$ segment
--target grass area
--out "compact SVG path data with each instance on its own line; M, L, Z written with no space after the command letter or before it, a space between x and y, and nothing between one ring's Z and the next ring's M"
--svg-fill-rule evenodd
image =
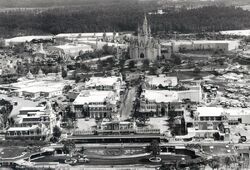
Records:
M9 148L11 147L7 148L3 148L1 151L0 156L2 158L12 158L16 157L21 156L24 151L24 148L13 147Z
M145 153L145 149L143 148L88 148L87 150L86 148L85 154L95 156L95 155L98 156L104 156L102 157L109 156L115 156L128 155L132 155L141 154Z
M194 79L207 76L212 74L210 73L212 72L206 72L206 71L198 73L199 74L192 72L194 71L187 71L185 72L174 72L168 73L167 77L168 76L176 76L181 80L189 79L193 79L194 77Z

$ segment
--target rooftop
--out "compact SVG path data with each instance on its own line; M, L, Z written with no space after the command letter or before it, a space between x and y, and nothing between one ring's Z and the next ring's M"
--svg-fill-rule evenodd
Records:
M7 43L12 42L27 42L25 41L29 42L34 39L51 39L54 37L52 36L22 36L20 37L16 37L8 39L6 39L6 42L9 42Z
M146 82L151 85L155 86L159 86L161 84L163 86L176 86L178 84L178 80L177 77L168 77L164 75L161 75L157 76L146 76Z
M23 107L19 110L22 111L34 111L35 110L40 111L44 111L46 107L44 106L42 107Z
M112 86L117 82L121 80L122 80L121 77L112 76L110 77L91 77L90 80L85 83L85 84L87 87L100 86Z
M225 112L229 114L231 116L237 116L250 115L250 109L248 108L231 108L229 109L225 109Z
M220 31L221 34L228 35L232 35L245 36L249 36L250 34L250 30L230 30L228 31Z
M162 90L146 90L141 94L145 96L145 100L146 99L150 101L154 101L158 103L165 102L175 102L179 101L178 94L178 93L174 91Z
M224 109L220 107L197 107L197 112L199 113L199 117L215 116L216 117L220 116L224 113Z
M80 51L85 52L89 51L93 51L93 49L90 45L82 44L64 44L66 45L62 45L51 47L52 49L54 48L63 50L66 54L68 54L78 56Z
M100 33L62 33L55 36L57 38L61 38L61 37L65 38L63 37L70 38L75 38L80 37L78 38L85 37L103 37L104 32L103 34L103 32L98 32ZM106 34L105 32L106 36L113 36L114 33L112 32L106 32ZM115 34L118 35L118 33Z
M33 125L32 127L11 127L6 131L26 131L34 129L38 127L37 125Z
M237 43L240 41L236 40L193 40L195 41L191 40L190 41L188 40L179 40L177 41L173 40L171 41L160 43L163 45L168 46L172 45L173 42L176 45L192 45L192 43L195 44L223 44L228 43L226 44L231 43Z
M0 87L10 88L17 89L16 91L24 91L32 93L47 92L51 92L61 90L63 89L65 85L74 83L70 80L59 80L57 81L53 80L49 80L50 77L46 77L49 79L47 80L46 78L41 80L40 79L26 80L15 83L13 83L9 85L0 85Z
M93 102L94 103L102 103L106 101L108 99L115 99L115 92L111 91L105 91L89 90L85 90L81 92L77 97L73 103L75 105L79 105L88 104Z

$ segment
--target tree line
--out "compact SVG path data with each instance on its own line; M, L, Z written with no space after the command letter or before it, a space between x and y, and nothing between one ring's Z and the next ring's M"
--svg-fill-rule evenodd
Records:
M73 32L78 32L129 31L136 31L138 26L142 24L144 14L149 12L158 8L157 4L150 1L136 1L138 0L124 1L118 0L111 3L90 3L85 5L68 7L54 8L50 8L40 11L36 9L32 10L22 10L4 11L0 13L0 37L8 37L24 35L45 34L53 34ZM245 29L250 28L250 11L244 11L244 9L233 7L209 6L201 8L188 10L183 8L181 11L174 11L161 15L149 15L148 17L153 33L163 32L168 33L176 31L182 33L187 33L211 31L229 30L236 29Z

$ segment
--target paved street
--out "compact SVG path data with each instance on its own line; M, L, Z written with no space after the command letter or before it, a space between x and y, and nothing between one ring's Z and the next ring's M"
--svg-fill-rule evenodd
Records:
M121 120L125 120L125 119L129 118L130 115L133 108L133 99L135 98L136 94L136 87L133 87L127 91L126 92L124 96L124 98L121 104L120 110L120 114Z
M38 106L36 105L40 102L34 102L30 100L25 100L24 98L14 97L16 96L10 97L8 97L8 96L4 94L0 94L0 99L4 99L9 100L13 102L17 102L19 103L15 106L13 106L13 109L10 115L8 116L10 117L14 117L18 114L20 109L23 107L33 107Z

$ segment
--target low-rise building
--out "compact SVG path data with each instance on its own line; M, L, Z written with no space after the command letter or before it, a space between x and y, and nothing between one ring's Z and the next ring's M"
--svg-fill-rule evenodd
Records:
M93 52L94 49L89 45L83 44L65 44L63 45L62 45L50 47L50 50L60 51L63 54L70 55L68 56L76 57L80 55L80 53L82 54L88 52Z
M84 86L85 86L85 89L89 89L104 90L118 90L120 89L123 82L122 76L112 76L108 77L92 77L86 82Z
M197 111L194 114L194 118L193 123L196 135L196 136L203 137L208 137L206 138L212 137L213 139L213 134L217 132L220 133L225 134L223 133L228 129L227 125L228 120L228 116L225 112L223 108L215 107L197 107ZM221 130L225 129L224 130L224 131ZM223 127L222 129L220 128Z
M105 118L105 117L109 118L115 115L111 114L117 112L117 108L118 102L120 99L120 95L113 91L108 91L88 90L83 90L76 98L73 103L75 112L76 112L78 117L82 117L99 118Z
M156 88L160 85L164 87L168 86L172 87L177 85L178 83L178 78L176 77L169 77L165 75L160 75L158 76L146 76L145 79L146 84L152 89L152 88Z
M5 136L7 140L19 139L32 140L44 140L48 134L47 135L47 131L37 125L32 125L34 126L22 127L12 127L8 129Z
M250 109L248 108L229 108L231 109L227 109L223 110L228 114L228 119L229 119L228 121L229 125L245 124L248 125L250 124Z
M44 106L40 107L22 107L19 111L19 115L26 115L30 112L44 112L46 107Z
M92 90L109 91L113 91L117 93L118 94L120 94L120 90L121 91L124 84L122 77L123 76L112 76L108 77L92 77L87 81L84 83L78 83L78 85L68 92L68 95L69 99L74 100L75 100L78 95L84 90Z
M140 101L140 112L148 113L153 112L151 113L156 113L163 116L168 113L169 110L174 110L178 108L180 108L181 102L179 99L178 94L176 91L162 90L143 90Z
M54 37L49 35L47 36L23 36L17 37L6 39L5 40L5 45L8 46L19 44L23 43L30 42L33 40L37 39L42 40L52 40L53 38Z
M221 50L225 52L226 52L238 49L239 48L240 42L237 40L197 40L193 41L182 40L178 41L171 41L171 43L169 42L164 42L160 45L166 46L170 46L168 45L171 44L173 53L174 52L178 52L192 50Z
M197 89L193 89L178 91L178 94L179 100L183 101L187 99L193 102L197 103L201 103L203 101L203 97L201 87L199 86L197 86Z
M60 72L58 73L51 73L46 75L42 73L41 69L38 74L34 76L31 72L27 72L29 73L24 77L19 79L19 82L10 84L8 85L0 85L0 90L4 90L10 92L15 95L20 97L21 96L28 97L32 99L36 99L40 97L50 98L55 96L59 96L62 95L63 90L66 85L71 85L75 81L69 80L63 80Z

